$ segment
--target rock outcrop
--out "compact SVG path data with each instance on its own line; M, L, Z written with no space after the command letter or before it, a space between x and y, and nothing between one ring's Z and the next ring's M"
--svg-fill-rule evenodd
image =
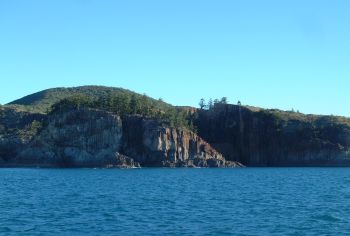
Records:
M1 166L28 166L51 167L172 167L235 167L241 164L234 162L226 161L224 157L194 133L179 129L172 128L163 123L138 116L127 116L123 119L109 112L83 108L78 110L72 110L50 115L45 121L45 126L34 136L30 142L23 143L20 149L17 149L12 158L2 158Z

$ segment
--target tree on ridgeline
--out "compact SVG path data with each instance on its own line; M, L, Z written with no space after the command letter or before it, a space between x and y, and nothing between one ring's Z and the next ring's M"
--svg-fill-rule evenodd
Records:
M130 113L130 99L127 95L123 94L117 94L119 95L112 96L110 100L110 109L112 112L122 116Z
M141 109L142 111L140 112L144 113L145 116L150 117L148 116L153 116L154 114L153 104L151 102L148 98L146 94L144 94L141 99Z
M203 98L201 98L199 104L200 109L203 110L206 106L205 99Z
M134 94L131 96L130 103L131 114L140 114L141 110L140 107L141 109L141 103L139 97Z
M207 106L210 111L213 107L214 106L212 98L210 98L207 105Z
M214 107L215 105L220 103L219 99L215 99L214 102Z
M228 104L228 100L227 97L222 97L220 103L223 104Z

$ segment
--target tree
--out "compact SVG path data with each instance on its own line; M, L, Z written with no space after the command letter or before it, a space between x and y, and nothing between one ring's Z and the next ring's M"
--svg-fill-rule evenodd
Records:
M207 105L209 110L213 108L213 101L210 97L208 104L209 105Z
M115 113L119 115L125 115L129 113L130 113L130 103L129 98L127 95L123 94L119 94L110 98L110 110Z
M228 101L227 97L222 97L221 102L219 103L226 104L228 103Z
M199 103L199 106L202 111L206 106L204 97L203 99L202 97Z
M152 105L146 94L145 93L142 97L141 102L141 111L140 111L143 115L147 116L151 116L152 114L152 109L153 111Z
M130 106L131 114L136 114L138 113L140 109L139 110L140 105L140 101L139 100L135 94L134 93L131 97L130 102Z

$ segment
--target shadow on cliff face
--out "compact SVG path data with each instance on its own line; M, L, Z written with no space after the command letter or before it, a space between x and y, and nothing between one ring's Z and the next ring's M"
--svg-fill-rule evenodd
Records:
M336 166L345 165L350 166L350 127L329 117L308 116L297 113L268 110L262 110L254 111L248 108L241 106L219 104L210 110L200 110L196 124L198 128L198 134L211 144L229 160L236 161L248 166Z

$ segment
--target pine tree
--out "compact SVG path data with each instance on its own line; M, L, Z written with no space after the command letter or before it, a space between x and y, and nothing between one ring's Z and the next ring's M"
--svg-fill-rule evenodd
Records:
M223 104L227 104L228 102L228 101L227 97L222 97L221 102L219 103Z
M207 106L208 106L208 108L210 111L213 107L213 102L212 98L210 98Z
M202 111L206 106L204 97L203 99L202 97L199 103L199 106Z

